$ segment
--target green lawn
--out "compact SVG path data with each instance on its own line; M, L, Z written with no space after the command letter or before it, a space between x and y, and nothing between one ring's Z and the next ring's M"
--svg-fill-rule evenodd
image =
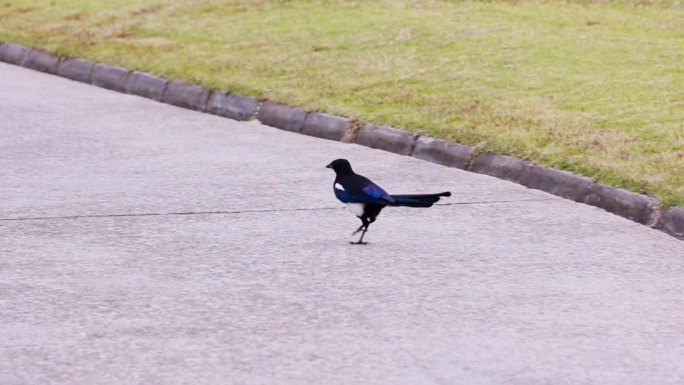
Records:
M18 42L69 55L150 71L164 76L198 82L205 85L367 121L419 131L493 151L533 159L539 163L584 174L604 182L655 196L665 205L684 205L684 5L676 1L499 1L257 1L152 1L0 0L0 40Z

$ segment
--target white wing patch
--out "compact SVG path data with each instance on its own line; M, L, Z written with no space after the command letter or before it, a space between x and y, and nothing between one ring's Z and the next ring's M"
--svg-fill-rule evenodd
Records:
M347 203L347 210L358 217L362 217L364 212L365 206L363 203Z
M334 186L334 188L338 190L345 191L344 187L340 184L339 183L335 183Z

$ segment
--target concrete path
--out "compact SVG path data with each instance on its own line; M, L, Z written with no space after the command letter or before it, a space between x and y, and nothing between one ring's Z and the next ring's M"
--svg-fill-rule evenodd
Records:
M371 149L298 135L251 123L239 123L77 83L0 63L0 384L565 384L684 384L684 242L606 212L503 181ZM332 197L333 172L323 166L339 156L350 159L355 168L393 193L451 191L455 195L430 209L387 208L367 233L368 247L348 245L359 222Z

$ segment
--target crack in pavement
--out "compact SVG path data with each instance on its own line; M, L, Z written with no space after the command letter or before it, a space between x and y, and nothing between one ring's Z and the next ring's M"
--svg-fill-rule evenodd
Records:
M331 210L342 209L339 207L325 207L321 208L311 208L305 209L301 208L291 209L271 209L249 210L225 211L224 210L210 211L178 212L154 213L138 213L116 214L90 214L67 216L55 216L33 217L0 218L0 221L18 221L41 220L70 219L97 218L120 217L135 217L158 216L170 216L193 215L229 214L255 213L305 211L326 210Z
M200 215L231 214L256 213L285 212L308 211L313 211L336 210L345 209L345 207L320 207L316 208L273 209L243 210L238 210L228 211L224 210L208 211L169 212L163 213L136 213L114 214L89 214L65 216L20 217L14 218L0 218L0 221L21 221L44 220L80 219L101 218L134 217L163 216ZM558 198L541 198L537 199L511 200L483 201L478 201L456 202L436 204L433 206L469 205L480 204L514 203L523 202L530 202L558 200Z

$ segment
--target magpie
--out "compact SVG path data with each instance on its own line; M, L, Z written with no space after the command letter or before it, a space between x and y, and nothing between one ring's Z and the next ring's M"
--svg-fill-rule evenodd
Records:
M362 221L361 226L352 234L362 233L358 241L351 244L367 244L363 242L363 238L368 229L369 225L375 221L381 210L387 206L430 207L442 197L452 196L449 191L433 194L390 195L382 188L365 177L354 172L348 160L344 159L336 159L325 167L334 169L336 176L333 186L333 190L336 198L347 205L347 209Z

